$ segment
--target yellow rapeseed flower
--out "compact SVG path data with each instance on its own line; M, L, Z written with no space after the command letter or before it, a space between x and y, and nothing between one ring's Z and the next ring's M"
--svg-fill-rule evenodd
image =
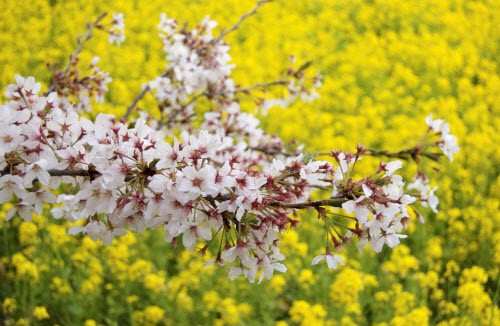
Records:
M134 263L130 265L127 272L128 272L128 276L129 280L134 281L136 281L151 273L153 269L153 266L152 262L142 259L137 259Z
M401 244L393 249L391 253L390 260L385 262L382 267L386 271L399 276L403 278L407 276L411 270L412 271L417 270L419 266L419 262L418 259L410 254L410 249L406 246Z
M25 245L36 244L40 242L40 240L37 235L38 231L37 225L31 222L22 222L19 227L19 240L20 244Z
M5 298L2 304L2 311L7 315L8 315L14 312L17 308L16 300L13 298L8 297L6 298Z
M339 306L348 305L354 303L358 303L359 295L360 292L363 288L362 275L363 274L359 272L348 267L346 267L340 271L335 280L332 284L330 288L330 298L334 304Z
M404 316L398 316L392 319L389 325L392 326L424 326L429 325L429 319L431 315L431 311L426 307L419 307L421 308L416 308L412 310Z
M102 277L100 275L92 274L88 276L88 278L83 281L80 287L80 293L84 295L88 295L94 293L99 290L101 285L103 281Z
M148 274L144 276L144 287L149 290L155 293L159 293L164 291L166 287L166 283L165 276L161 274L157 273L151 273L153 274Z
M129 295L131 296L127 296L126 300L128 304L132 304L139 301L141 299L136 295Z
M287 283L286 279L283 275L279 274L278 275L274 275L268 283L268 287L270 288L273 293L279 294L283 293L283 289L284 290Z
M279 321L275 322L274 326L288 326L288 323L285 321Z
M40 320L49 319L50 317L49 313L47 311L46 307L42 306L36 306L33 310L32 314L33 316L36 320Z
M189 312L194 310L193 302L193 298L188 294L186 290L182 290L176 294L177 303L177 307L181 310Z
M472 266L471 268L467 268L463 270L459 280L459 284L462 284L470 282L476 282L480 284L484 284L486 283L488 279L488 275L485 270L478 266Z
M238 311L242 319L247 319L251 317L253 309L252 310L252 305L251 305L248 303L242 302L244 303L239 303L237 306Z
M15 253L12 257L12 264L16 270L16 278L20 280L25 279L31 282L37 282L39 278L39 274L37 266L32 262L27 259L23 254L19 253Z
M323 323L327 313L323 306L319 305L320 304L311 305L307 302L303 300L298 300L293 302L291 307L289 311L290 319L294 322L304 326L308 325L309 326L318 325Z
M463 284L459 286L457 290L458 304L469 314L479 317L483 315L486 311L491 309L492 301L488 294L484 291L483 287L480 283L474 282L469 282Z
M316 282L317 278L318 278L311 269L302 269L298 277L298 282L300 286L306 289L307 289Z
M222 316L221 318L227 326L228 325L236 325L240 323L241 322L239 313L238 308L233 298L224 298L221 302L221 307L219 308L219 312L220 312Z
M212 290L205 292L202 296L202 300L203 304L207 309L212 310L216 309L220 302L220 298L217 292L213 290Z
M19 319L15 322L15 326L29 326L30 324L29 320L25 318L21 318Z
M443 275L443 276L452 280L454 279L456 275L460 270L460 268L456 261L452 260L451 260L446 263L446 266L445 271Z
M59 277L53 277L51 283L51 289L59 295L67 295L73 292L71 287L69 283L65 280Z
M132 314L132 319L134 324L139 326L156 325L161 322L165 320L165 311L159 307L154 305L151 305L140 311L134 311Z

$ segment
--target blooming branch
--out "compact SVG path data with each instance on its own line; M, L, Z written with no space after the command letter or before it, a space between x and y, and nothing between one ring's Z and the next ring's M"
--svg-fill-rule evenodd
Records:
M432 158L427 149L437 145L450 158L459 149L445 122L428 119L429 128L440 140L395 153L365 149L359 144L354 152L330 151L330 161L316 160L316 154L303 154L297 146L285 145L279 137L270 135L260 128L258 118L242 111L235 94L286 83L289 95L283 102L290 102L300 98L311 99L304 72L308 64L288 71L286 78L245 88L236 87L230 76L232 67L229 63L228 46L219 41L267 1L260 1L253 11L240 19L236 25L214 38L211 32L216 23L206 19L192 31L177 27L176 21L162 14L160 26L167 54L167 71L147 85L127 110L124 118L129 118L138 101L152 89L162 114L159 121L142 111L137 120L118 119L114 116L100 113L93 122L82 116L83 108L90 108L90 97L80 96L105 91L106 77L92 63L93 75L89 78L98 84L97 88L81 80L72 84L65 78L44 96L38 96L42 86L31 77L16 76L16 84L9 85L5 94L10 101L1 106L0 129L0 204L13 200L14 206L7 214L7 220L17 214L29 222L33 212L41 214L44 204L53 204L51 211L54 217L82 223L69 229L70 234L86 234L94 240L101 239L106 244L130 231L140 233L147 229L163 227L166 240L176 246L180 239L187 250L205 252L211 244L218 243L216 258L206 264L230 265L229 277L245 276L249 280L272 278L274 271L286 272L279 246L280 233L299 224L293 213L297 209L315 208L319 221L325 224L326 253L313 259L313 265L324 259L332 269L345 262L329 248L339 252L352 238L357 238L360 251L368 244L373 251L380 252L385 244L390 247L398 245L410 217L408 210L418 201L436 211L437 199L422 172L408 188L396 171L403 167L402 161L381 162L371 175L353 180L357 161L364 155L377 155L419 161L419 156ZM198 130L191 123L197 116L195 110L196 99L203 96L215 102L217 109L205 114ZM113 34L123 30L123 16L113 16ZM311 194L318 189L327 189L322 200L311 200ZM180 136L167 143L165 136L182 129ZM314 78L312 88L319 87L318 79ZM417 190L418 194L412 196L408 190Z

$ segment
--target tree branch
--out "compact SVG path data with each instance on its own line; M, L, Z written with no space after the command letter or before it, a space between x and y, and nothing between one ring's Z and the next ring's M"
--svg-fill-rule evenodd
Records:
M101 21L108 14L105 12L98 17L96 19L92 24L88 23L87 26L87 31L85 34L78 36L77 41L77 47L73 53L71 54L68 62L65 68L62 72L58 79L57 76L50 86L46 94L47 95L54 91L57 84L57 80L64 79L68 73L74 61L78 56L82 52L83 46L93 35L92 33L93 29L99 27L99 24Z
M324 206L337 207L341 207L343 203L344 203L350 199L343 197L338 198L331 198L324 200L313 201L298 203L286 203L278 201L273 201L268 204L273 207L277 207L293 209L305 209L313 207L318 208ZM65 170L51 169L46 171L53 177L58 176L68 176L77 177L79 176L84 177L95 178L101 175L100 173L94 170L86 170L82 169L74 170ZM215 200L220 201L230 200L230 197L228 196L220 195L216 197L207 196L205 199L209 200L212 204ZM6 170L0 172L0 177L11 173ZM134 177L130 173L125 179L125 181L130 181Z
M211 44L215 44L217 43L223 38L227 35L235 30L247 19L257 13L258 9L263 5L269 2L271 2L271 0L262 0L258 1L255 7L249 12L241 16L239 20L230 28L222 31L221 32L218 37L210 42Z
M137 105L138 103L146 94L148 92L151 90L149 85L146 85L141 91L134 99L132 103L128 106L125 115L121 118L126 121L129 117L133 110ZM161 75L161 77L166 77L168 74L168 70Z
M413 147L413 148L402 150L398 152L390 152L385 150L365 149L363 152L364 155L377 156L383 156L391 158L397 158L405 160L411 160L417 161L419 156L423 156L435 161L438 161L443 154L441 153L434 153L422 151L422 147L418 146Z
M275 201L276 202L270 202L270 206L287 208L300 209L304 209L312 207L317 208L324 206L337 207L341 207L343 203L347 202L350 199L346 198L332 198L324 200L323 200L298 203L289 204Z
M259 89L266 88L271 86L280 85L285 85L289 82L288 81L282 78L281 79L275 80L274 81L258 83L245 87L236 88L234 92L235 93L246 93L255 89Z

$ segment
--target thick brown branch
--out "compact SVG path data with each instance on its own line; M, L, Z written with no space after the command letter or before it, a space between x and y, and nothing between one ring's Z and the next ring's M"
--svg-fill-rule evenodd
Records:
M98 172L87 170L60 170L52 169L47 172L52 176L72 176L76 177L77 176L90 177L94 177L99 174Z
M271 202L270 205L271 206L287 208L298 209L304 209L314 207L314 208L318 208L324 206L337 207L341 207L343 203L347 202L350 199L344 198L331 198L329 199L323 200L298 203L289 204L281 202Z
M349 199L345 197L339 198L331 198L324 200L313 201L298 203L287 203L276 201L269 202L269 206L292 209L298 209L317 208L325 206L334 207L342 207L342 204L348 201ZM82 169L74 170L65 170L51 169L47 171L53 177L59 176L86 177L93 179L100 176L101 174L94 170L86 170ZM205 199L215 206L215 201L225 201L231 198L227 195L219 195L216 197L206 196ZM6 170L0 172L0 177L11 173ZM135 177L130 174L125 179L125 181L130 181Z
M63 176L79 177L78 176L84 177L88 177L92 179L94 179L100 176L101 175L98 171L92 170L79 169L75 170L61 169L63 170L55 169L46 170L52 177ZM0 176L11 174L11 172L7 169L0 172ZM126 176L125 181L129 181L132 180L134 176L130 174Z

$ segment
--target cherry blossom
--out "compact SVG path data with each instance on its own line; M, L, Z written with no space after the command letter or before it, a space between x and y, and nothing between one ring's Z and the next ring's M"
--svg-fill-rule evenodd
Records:
M439 119L433 120L432 114L426 118L426 122L429 127L429 129L435 132L441 136L441 141L437 143L439 147L452 163L454 154L459 153L459 147L455 136L449 133L450 129L449 124L444 121L445 120Z
M112 16L112 26L109 30L109 39L108 39L111 44L116 44L118 47L123 41L124 43L125 37L124 31L125 25L124 21L125 19L123 13L113 13Z
M412 209L417 201L437 212L436 187L431 188L426 177L420 173L408 186L396 172L404 166L401 160L383 162L368 176L355 178L356 163L365 154L377 154L419 161L419 155L440 158L432 152L423 152L436 147L452 160L458 149L455 137L449 133L449 125L443 120L425 119L429 128L439 140L394 153L367 150L359 144L354 153L336 150L321 154L305 153L299 144L285 142L277 136L268 134L261 128L259 119L241 107L240 97L278 85L283 86L287 94L283 99L256 98L262 112L277 104L285 106L299 99L309 101L316 97L314 90L322 84L319 75L312 78L312 86L305 72L309 64L289 69L286 75L273 82L244 87L236 84L231 77L233 67L228 46L223 40L224 32L214 37L215 22L207 18L191 30L179 26L175 20L162 15L158 28L165 47L166 71L147 83L121 119L109 114L100 113L91 120L82 114L91 110L93 102L103 101L111 77L97 67L98 57L91 61L86 82L78 81L79 72L76 62L82 46L81 41L65 70L54 70L54 81L45 94L39 94L42 86L32 77L15 76L16 83L8 86L5 94L8 100L0 109L0 203L13 202L13 207L7 214L7 221L16 215L29 222L33 213L42 214L47 203L54 218L65 219L75 224L67 231L71 235L81 234L108 245L116 238L130 232L140 233L148 229L163 227L165 240L175 246L180 242L188 250L204 253L212 243L217 257L206 264L228 265L229 279L244 275L250 282L262 281L287 270L279 245L281 233L300 224L297 210L310 208L316 211L319 223L325 223L326 253L313 258L313 266L325 259L328 268L335 269L345 261L331 250L339 251L356 237L360 250L369 244L372 251L380 252L385 245L391 248L399 244ZM149 92L153 93L161 112L161 117L155 120L145 112L134 113L137 102ZM124 18L122 14L113 14L109 38L118 45L124 40ZM196 102L200 97L212 101L215 109L197 121ZM83 42L90 37L92 28L105 29L100 16L90 27ZM318 155L329 156L329 160L315 160ZM311 200L312 194L325 199Z
M317 264L323 260L325 260L329 269L336 269L338 268L338 264L344 265L345 263L343 259L338 255L332 255L327 249L327 254L319 255L313 258L312 262L312 266Z

